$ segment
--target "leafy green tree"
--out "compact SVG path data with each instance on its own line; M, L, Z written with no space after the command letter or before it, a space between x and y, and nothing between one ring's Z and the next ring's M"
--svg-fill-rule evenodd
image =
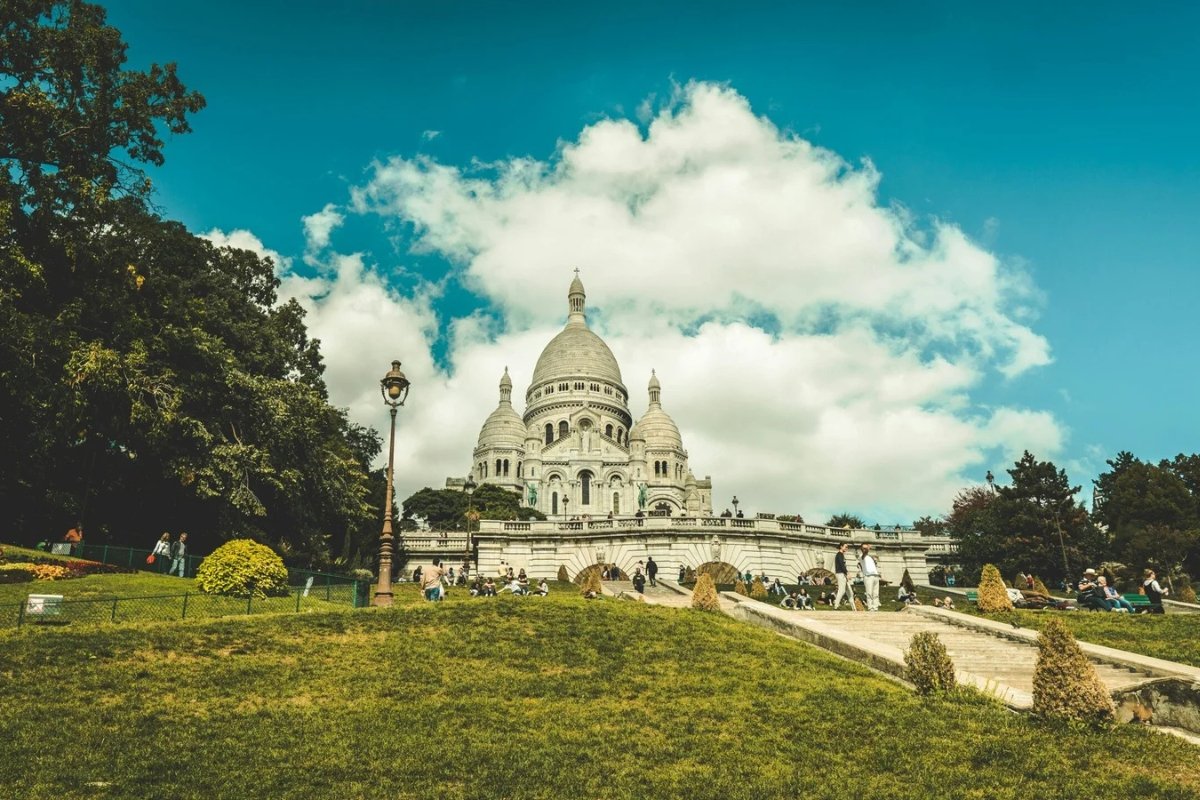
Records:
M865 527L865 523L859 516L845 512L833 515L826 523L826 526L840 528L849 527L853 529L861 529Z
M946 520L942 519L936 519L930 516L924 516L914 521L913 527L923 535L929 536L940 535L944 535L948 529L948 524Z
M1070 485L1066 473L1051 462L1039 461L1027 451L1008 472L1013 482L1008 486L997 485L994 491L983 487L974 487L960 491L948 520L951 533L959 539L959 556L967 575L977 574L984 564L994 563L1003 574L1015 574L1020 570L1059 579L1072 577L1087 563L1098 562L1105 549L1105 538L1074 498L1081 488Z
M467 527L467 512L472 509L478 513L480 519L497 520L545 520L545 515L539 511L521 505L521 495L493 484L481 484L470 498L463 492L459 490L423 488L403 501L402 530L416 530L423 524L431 529L439 531L465 531Z
M17 535L41 536L83 518L92 540L142 544L163 529L188 529L199 551L229 537L268 540L283 554L308 561L327 561L334 545L351 554L376 511L368 465L378 452L378 435L353 425L328 403L318 342L307 337L299 304L278 302L274 265L249 252L215 247L148 209L150 186L143 169L163 163L163 136L189 131L187 117L205 102L181 83L172 64L139 72L124 69L125 46L100 7L86 3L19 0L0 6L0 188L0 408L0 503Z

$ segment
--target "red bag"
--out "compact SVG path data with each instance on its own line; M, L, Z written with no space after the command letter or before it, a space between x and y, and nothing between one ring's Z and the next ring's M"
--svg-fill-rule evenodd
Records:
M146 556L146 564L151 565L155 563L155 556L153 553Z

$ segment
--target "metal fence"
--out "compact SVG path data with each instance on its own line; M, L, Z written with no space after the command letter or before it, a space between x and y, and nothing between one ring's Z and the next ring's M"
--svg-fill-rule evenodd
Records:
M286 595L263 598L248 598L192 593L135 597L77 599L50 594L34 594L17 604L0 605L0 628L34 624L57 625L89 625L163 621L267 613L288 613L327 609L332 605L349 605L356 608L368 605L368 582L352 580L348 583L311 584L290 588Z

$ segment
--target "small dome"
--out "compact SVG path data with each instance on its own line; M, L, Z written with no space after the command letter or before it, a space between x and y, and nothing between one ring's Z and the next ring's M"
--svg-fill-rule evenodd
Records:
M654 405L639 419L636 425L636 430L638 434L646 443L647 448L665 448L683 450L682 439L678 428L672 419L660 406Z
M604 341L584 325L569 324L548 343L539 357L533 373L532 386L551 380L577 378L597 378L623 387L620 369L612 352Z
M513 385L506 365L500 384L501 389L511 389Z
M482 428L479 437L477 447L486 447L509 446L523 448L527 432L525 424L510 404L502 404L489 415Z
M659 379L657 378L655 370L652 370L652 375L648 385L648 388L652 390L662 388Z

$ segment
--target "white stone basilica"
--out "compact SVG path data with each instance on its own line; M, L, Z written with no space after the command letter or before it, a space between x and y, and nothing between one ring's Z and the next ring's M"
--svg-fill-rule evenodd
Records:
M699 481L691 471L678 427L661 405L661 384L652 371L648 384L649 408L634 425L620 368L609 346L587 326L584 286L577 274L568 291L568 318L564 329L547 344L537 361L526 396L523 416L511 405L512 383L506 368L499 386L499 404L483 424L474 453L471 475L477 484L492 483L523 494L524 503L556 519L632 516L636 514L706 516L712 514L712 486L709 476ZM449 478L447 488L461 488L464 479Z

